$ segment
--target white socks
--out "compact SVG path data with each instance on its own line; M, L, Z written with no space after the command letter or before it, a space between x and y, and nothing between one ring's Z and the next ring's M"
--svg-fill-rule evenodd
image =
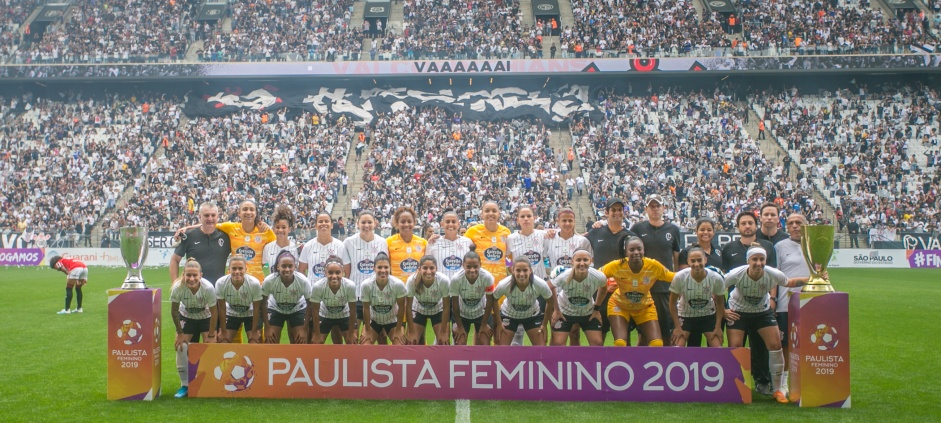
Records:
M181 382L181 386L188 386L188 344L184 343L182 346L181 351L176 351L176 360L177 368Z
M784 357L782 349L779 349L774 351L769 351L769 359L771 376L773 388L773 392L780 391L783 379L784 367Z

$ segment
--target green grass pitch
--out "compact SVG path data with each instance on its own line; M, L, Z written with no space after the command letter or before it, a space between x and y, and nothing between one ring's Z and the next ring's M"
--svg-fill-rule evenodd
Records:
M92 268L85 292L84 315L55 315L63 306L65 275L46 268L0 268L0 318L4 333L0 340L0 355L4 362L0 375L0 422L64 421L218 421L224 419L283 422L300 420L446 422L455 420L455 401L410 401L173 399L179 384L172 353L163 354L163 396L154 402L123 402L106 400L106 342L107 320L106 289L119 286L125 274L124 269ZM539 421L596 422L626 419L645 421L796 421L924 422L941 421L941 390L938 383L941 366L941 333L936 325L941 313L941 272L929 270L831 269L836 289L850 293L852 345L852 409L804 409L776 404L771 398L756 395L753 405L637 403L555 403L492 401L471 401L470 421ZM170 295L167 269L154 269L144 272L150 286L164 288L164 300ZM172 352L173 336L163 336L163 351ZM165 323L169 322L169 303L164 310Z

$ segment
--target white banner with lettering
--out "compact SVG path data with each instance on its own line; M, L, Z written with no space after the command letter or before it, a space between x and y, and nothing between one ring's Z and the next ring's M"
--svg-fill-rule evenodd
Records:
M835 249L832 256L829 264L829 268L910 268L906 250L882 249Z

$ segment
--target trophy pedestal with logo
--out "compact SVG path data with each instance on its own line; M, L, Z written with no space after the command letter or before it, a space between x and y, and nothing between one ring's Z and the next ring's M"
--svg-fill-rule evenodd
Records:
M850 362L849 299L847 293L839 292L824 293L816 292L803 292L791 296L788 309L789 329L786 341L789 345L789 400L797 403L802 407L836 407L847 408L851 407L850 390Z
M108 389L107 396L109 400L152 400L159 397L161 384L161 317L162 293L160 289L138 289L134 290L112 289L108 291L108 355L107 378Z
M142 274L142 269L147 253L147 232L146 228L126 227L120 229L121 255L129 272L121 288L108 290L108 334L107 399L112 400L152 400L159 397L161 384L161 355L162 291L158 289L147 289Z

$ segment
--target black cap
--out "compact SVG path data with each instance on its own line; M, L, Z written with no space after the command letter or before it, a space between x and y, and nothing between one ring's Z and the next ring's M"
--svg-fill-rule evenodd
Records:
M617 204L621 204L622 208L625 204L621 199L616 197L612 197L606 202L606 206L605 209L608 210L614 205Z

